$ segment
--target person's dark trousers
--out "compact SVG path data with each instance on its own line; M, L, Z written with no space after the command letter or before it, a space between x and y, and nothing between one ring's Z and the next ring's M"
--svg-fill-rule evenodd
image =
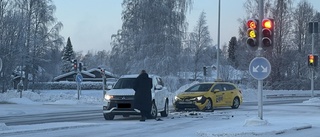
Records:
M141 117L140 121L145 121L146 120L146 116L144 111L141 111Z

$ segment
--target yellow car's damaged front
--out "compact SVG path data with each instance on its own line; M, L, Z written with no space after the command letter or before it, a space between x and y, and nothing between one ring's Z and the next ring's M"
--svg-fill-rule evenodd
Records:
M174 106L176 111L189 111L193 110L208 111L213 111L214 108L219 107L229 106L232 108L238 108L239 106L242 102L242 96L241 92L234 84L227 82L206 82L204 83L199 83L192 86L183 92L179 94L175 97Z
M203 111L207 109L208 110L212 110L212 99L211 101L207 92L191 92L189 93L183 93L176 96L176 100L174 104L175 104L176 108L177 111L182 110L199 110ZM183 108L184 109L179 109L179 108Z

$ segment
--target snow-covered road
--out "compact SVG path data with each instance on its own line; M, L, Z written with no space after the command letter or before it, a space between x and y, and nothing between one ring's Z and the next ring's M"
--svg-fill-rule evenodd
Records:
M23 126L5 126L9 129L0 131L0 136L20 137L31 136L36 137L40 137L83 136L106 137L114 137L118 136L125 137L142 137L146 136L159 137L170 136L181 137L194 137L198 136L203 137L220 137L243 136L247 137L254 136L270 137L275 136L295 137L306 135L317 137L319 133L320 125L320 119L318 115L320 112L320 105L309 103L298 103L294 104L270 105L264 107L264 120L257 119L257 106L243 106L236 110L227 108L218 109L214 112L197 112L193 113L187 112L173 112L166 118L162 118L163 121L148 120L145 122L140 122L138 117L133 116L128 118L118 117L112 121L106 121L102 118L84 122L76 122L54 123L43 124Z
M263 120L257 119L258 115L258 106L250 104L245 106L246 102L237 110L228 108L219 109L214 112L201 112L196 115L190 115L190 113L171 112L167 118L162 118L163 121L148 120L145 122L139 122L139 117L131 117L127 118L119 117L112 121L104 121L101 111L101 118L69 122L60 122L40 124L12 126L5 125L4 122L0 122L0 137L23 137L27 136L40 137L44 136L49 137L75 136L110 137L120 136L129 137L142 137L146 136L159 137L216 137L229 137L233 136L246 137L256 136L263 137L299 137L303 136L314 137L319 137L320 131L320 98L312 98L302 103L276 104L265 105L263 108ZM26 115L75 111L89 111L101 109L101 91L84 91L81 100L76 100L76 94L71 91L64 92L62 91L49 91L40 95L27 91L23 98L18 98L15 92L4 94L0 94L0 101L12 102L16 104L0 104L0 116L11 116L20 118ZM254 101L256 97L254 90L247 90L243 92L245 101ZM291 93L293 91L285 91Z

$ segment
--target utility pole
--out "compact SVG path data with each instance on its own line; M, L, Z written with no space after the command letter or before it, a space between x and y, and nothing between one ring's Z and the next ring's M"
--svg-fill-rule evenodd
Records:
M218 71L220 71L219 67L220 68L219 66L220 62L219 64L220 60L220 53L219 55L220 49L220 14L221 8L220 10L221 6L221 0L219 0L218 9L218 36L217 40L218 38L217 43L218 41L217 50L217 68L216 66L217 74L217 78L215 79L220 79L220 72Z

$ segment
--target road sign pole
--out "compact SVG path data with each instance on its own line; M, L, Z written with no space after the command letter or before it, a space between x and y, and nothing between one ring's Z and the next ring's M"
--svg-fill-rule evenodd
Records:
M2 59L0 57L0 73L2 69Z
M312 92L311 96L313 99L314 95L314 68L311 68L311 92Z
M262 102L263 98L262 88L263 84L262 86L263 80L258 80L258 101L259 99L258 104L258 116L262 121L263 119L263 103L262 105L263 100Z
M105 85L106 81L105 73L102 77L103 83L103 98L105 96L106 92L106 83Z
M81 84L77 83L77 87L78 95L78 101L80 99L80 95L79 86Z

